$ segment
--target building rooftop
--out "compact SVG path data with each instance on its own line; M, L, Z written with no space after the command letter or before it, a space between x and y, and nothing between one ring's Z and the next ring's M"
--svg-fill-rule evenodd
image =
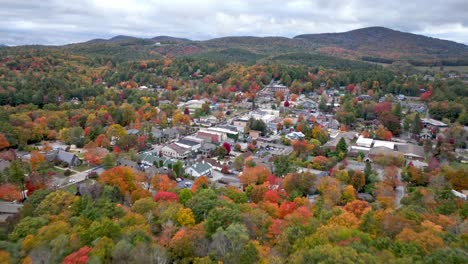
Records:
M359 136L356 142L356 145L363 147L365 147L370 148L373 142L373 139L371 138L364 138L363 136Z

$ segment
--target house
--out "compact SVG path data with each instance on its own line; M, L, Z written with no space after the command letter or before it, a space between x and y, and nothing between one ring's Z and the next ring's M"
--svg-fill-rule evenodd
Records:
M276 93L280 92L283 93L286 98L289 96L289 92L290 92L288 87L279 83L279 82L272 80L270 83L257 93L257 98L263 98L271 100L275 97Z
M16 203L6 202L0 201L0 223L5 223L9 217L13 217L18 214L23 206L24 205L20 203Z
M240 118L233 120L233 126L234 126L238 127L238 131L244 131L244 129L247 125L248 123L248 119L244 118Z
M415 160L424 160L425 156L424 148L418 145L412 144L400 144L402 145L397 145L397 150L403 154L405 158Z
M118 166L127 167L132 169L137 172L141 170L141 169L137 162L128 159L122 158L117 160L117 164Z
M425 140L432 140L434 138L432 134L428 129L424 128L419 135L419 138Z
M203 162L210 164L214 170L221 171L223 167L223 165L222 165L215 160L216 159L208 158L204 158L200 161Z
M285 137L290 140L299 140L304 138L306 136L301 132L294 132L296 131L292 132L286 135Z
M191 153L190 149L182 147L174 143L171 143L171 144L164 146L161 150L161 152L164 156L172 158L180 159L184 159L188 157Z
M343 132L339 133L333 138L329 141L324 144L323 147L331 150L335 150L337 145L341 139L342 138L344 138L345 142L346 142L347 146L350 146L351 142L356 138L358 134L355 132Z
M201 151L203 156L207 157L218 147L214 144L210 143L204 143L202 147L201 146Z
M82 164L82 160L77 156L73 153L61 150L57 150L59 151L52 151L46 154L46 159L50 162L54 161L58 161L66 164L71 167L78 166Z
M249 136L253 139L258 139L261 135L261 131L254 130L250 130L249 132Z
M421 121L423 124L425 128L444 128L448 127L448 125L440 121L434 119L428 118L422 118Z
M168 139L175 139L179 137L179 131L175 128L167 128L169 129L164 129L163 132L163 136Z
M203 161L194 164L187 168L186 168L185 172L189 175L197 178L202 176L211 177L213 168L212 169L212 165Z
M369 161L379 156L388 156L397 157L403 153L401 153L397 151L395 151L384 146L380 146L378 147L374 147L370 149L368 156L369 157L365 159L365 161Z

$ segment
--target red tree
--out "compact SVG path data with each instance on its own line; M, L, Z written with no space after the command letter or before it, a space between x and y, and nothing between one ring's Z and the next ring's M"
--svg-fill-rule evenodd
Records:
M231 151L231 145L229 143L225 142L224 142L222 146L222 147L226 149L227 155L229 155Z
M10 145L8 141L3 133L0 133L0 150L6 148L10 146Z
M290 105L289 101L285 101L284 103L284 107L289 107Z
M17 201L21 200L21 193L14 185L10 184L2 184L4 185L0 185L0 199L10 201Z
M88 262L88 255L91 251L93 249L87 246L84 246L77 251L65 257L62 263L63 264L84 264Z
M161 201L179 201L177 194L172 192L158 191L160 192L157 192L154 198L155 202Z

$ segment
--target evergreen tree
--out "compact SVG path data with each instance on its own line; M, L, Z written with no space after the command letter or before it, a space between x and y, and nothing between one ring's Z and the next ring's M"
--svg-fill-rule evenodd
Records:
M402 116L402 108L400 103L398 102L395 106L393 110L393 114L399 118L400 120Z
M421 131L421 124L420 126L421 120L419 114L420 113L416 113L415 117L414 117L412 125L412 130L410 131L414 134L419 134Z
M348 148L348 147L344 138L342 137L341 137L336 147L336 151L339 153L343 153L347 154Z

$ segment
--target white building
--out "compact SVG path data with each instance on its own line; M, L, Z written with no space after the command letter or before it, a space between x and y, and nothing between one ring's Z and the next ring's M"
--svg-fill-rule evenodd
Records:
M161 150L162 154L167 157L179 159L184 159L188 157L191 153L191 151L189 148L185 148L178 145L174 143L173 143L163 147Z
M186 168L185 172L193 177L195 177L197 178L202 176L211 177L213 168L212 169L212 165L206 162L202 161L203 162L196 163L191 166L187 168Z

